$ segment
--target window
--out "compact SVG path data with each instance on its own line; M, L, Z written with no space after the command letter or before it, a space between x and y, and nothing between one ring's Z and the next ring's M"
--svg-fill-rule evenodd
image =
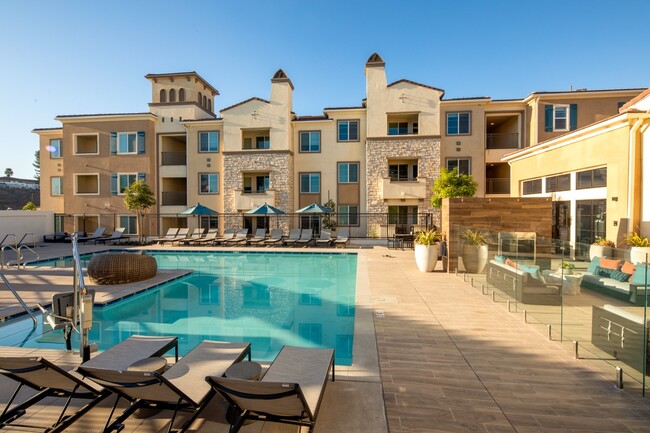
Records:
M74 137L75 147L74 145L75 154L97 155L99 153L98 138L98 134L90 134L86 135L75 135Z
M264 175L250 175L244 176L243 181L244 185L243 192L246 193L265 193L270 187L270 179L268 174Z
M62 140L60 139L52 139L51 141L50 139L50 144L47 150L48 150L52 159L62 158Z
M403 226L415 225L418 221L418 206L388 206L388 223ZM408 233L408 227L402 227L396 232Z
M160 101L161 103L165 103L166 101L166 91L165 89L161 89L160 92Z
M200 92L198 92L198 96L197 100L199 105L201 106L203 104L203 100L202 93Z
M120 215L119 218L119 226L124 228L124 234L133 234L133 235L137 234L137 217L134 215Z
M80 195L99 195L99 174L75 174L75 194Z
M563 174L565 175L560 175L546 178L546 192L566 191L570 190L570 174Z
M208 284L207 286L201 285L199 288L199 305L220 305L220 285L216 284Z
M338 123L338 141L359 141L359 122L356 120L339 120Z
M576 189L581 189L601 187L606 187L607 183L607 171L606 167L596 169L583 171L576 173Z
M522 195L541 194L542 190L542 178L538 179L523 181L522 183Z
M417 163L394 163L389 165L389 178L393 181L412 181L417 179L418 175L418 167Z
M300 173L300 193L320 193L320 173Z
M54 196L59 196L63 195L63 185L62 178L60 177L52 177L51 180L51 195Z
M358 183L359 171L359 163L338 163L338 183Z
M452 113L447 113L447 135L470 135L470 126L471 112L454 112Z
M219 152L219 135L218 131L211 131L207 132L199 132L199 152Z
M218 222L219 220L218 215L201 215L200 218L200 227L212 229L218 229Z
M393 122L388 124L388 135L407 135L408 133L408 122Z
M137 173L133 173L127 174L117 173L118 187L118 195L123 195L125 190L126 189L137 180Z
M184 102L185 100L185 90L181 88L179 91L178 96L179 94L179 102Z
M124 133L110 132L110 154L145 154L145 131L137 131L139 132Z
M169 102L176 102L176 93L175 89L170 89L169 92Z
M137 143L137 138L135 133L119 133L118 136L118 145L117 154L132 154L137 152L136 141Z
M338 214L338 225L343 226L350 226L359 225L359 216L358 205L339 205Z
M454 158L452 159L447 159L447 169L450 170L457 168L459 174L470 175L471 173L470 158Z
M306 342L311 343L315 345L322 345L322 325L314 323L299 323L299 334L300 338Z
M308 132L300 132L300 152L320 152L320 141L321 135L320 131L312 131Z
M270 137L268 136L259 136L255 138L256 147L254 148L259 149L269 149L270 147Z
M577 130L577 104L565 104L561 105L545 105L545 131L547 132Z
M199 174L200 194L219 194L219 178L217 173L203 173Z

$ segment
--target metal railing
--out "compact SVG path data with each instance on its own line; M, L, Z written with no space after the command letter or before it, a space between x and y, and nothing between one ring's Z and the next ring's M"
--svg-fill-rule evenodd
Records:
M3 281L9 290L10 290L27 314L29 315L33 322L33 328L36 328L38 324L37 319L29 308L18 294L16 290L2 273L0 273L0 277Z
M486 136L486 149L517 149L519 146L519 133L487 133Z
M510 178L486 178L486 187L485 194L510 194Z
M187 206L187 192L162 192L162 199L161 204L164 206Z
M36 241L35 234L32 232L26 232L17 244L19 245L23 245L23 241L30 235L31 235L32 241L32 248L35 248Z
M35 260L37 261L40 259L40 255L33 249L30 247L26 245L21 245L18 249L17 267L18 265L19 269L22 261L23 270L25 268L26 264L30 263L26 260L23 261L24 257L25 258L22 252L24 249L30 252L36 256Z
M165 166L174 165L186 165L187 153L185 152L181 152L175 151L177 152L161 152L161 165Z

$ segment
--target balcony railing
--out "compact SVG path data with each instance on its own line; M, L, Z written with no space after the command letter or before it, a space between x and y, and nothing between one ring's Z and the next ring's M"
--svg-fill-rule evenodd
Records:
M162 206L187 206L187 192L162 192Z
M425 199L427 192L426 184L427 178L420 177L415 179L401 179L397 181L391 178L382 178L382 199Z
M486 181L486 187L485 194L510 194L510 178L487 178Z
M174 165L186 165L187 152L162 152L161 165L165 166Z
M488 133L486 136L486 149L517 149L519 146L519 133Z

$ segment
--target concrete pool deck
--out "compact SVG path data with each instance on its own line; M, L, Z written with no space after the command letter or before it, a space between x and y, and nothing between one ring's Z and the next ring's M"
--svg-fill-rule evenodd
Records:
M356 308L372 314L381 380L352 376L328 384L315 432L491 432L650 432L650 402L642 398L638 383L628 382L623 390L615 389L613 368L603 361L574 360L570 345L548 340L542 327L524 323L521 314L508 313L502 303L495 302L458 276L437 272L427 274L418 272L411 251L389 250L382 246L357 250L368 286L368 303ZM69 431L80 432L98 431L108 413L108 403L104 403L78 421ZM124 431L163 432L170 415L164 412L151 418L130 420ZM210 421L221 416L223 409L216 401L207 421L197 422L192 431L228 432L227 426ZM256 423L245 427L241 432L277 432L298 430L290 427ZM55 351L41 351L71 366L78 362L78 356ZM50 406L42 405L32 418L35 423L60 405L62 401L53 401ZM8 386L1 386L0 400L7 401ZM25 353L26 349L6 348L3 353ZM3 290L0 307L10 300ZM18 275L11 272L6 273L11 282ZM0 384L4 385L10 381L3 378Z

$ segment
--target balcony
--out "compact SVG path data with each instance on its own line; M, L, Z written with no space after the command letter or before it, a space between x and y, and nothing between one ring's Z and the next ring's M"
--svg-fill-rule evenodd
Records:
M169 192L162 192L162 196L161 205L164 206L187 206L187 194L185 191L179 192L171 191Z
M519 149L519 133L514 132L512 133L486 133L486 149Z
M164 166L182 165L186 165L186 160L187 156L186 152L180 152L177 151L173 152L161 152L161 165Z
M267 190L264 192L256 192L252 193L248 192L244 192L241 190L235 190L235 206L238 211L243 211L253 209L266 203L271 205L275 205L275 191Z
M506 195L510 195L510 178L487 178L486 183L485 194Z
M388 177L382 179L382 197L384 200L391 199L401 200L406 199L415 199L422 200L426 198L427 190L426 183L428 178L417 177L419 178L393 179Z

